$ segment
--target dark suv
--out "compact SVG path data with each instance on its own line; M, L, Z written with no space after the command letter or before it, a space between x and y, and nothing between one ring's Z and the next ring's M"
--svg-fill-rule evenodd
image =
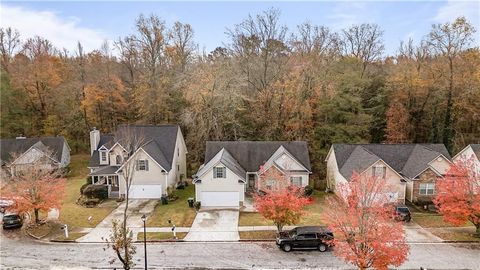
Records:
M404 205L396 205L395 208L394 216L395 220L400 221L410 222L411 220L411 213L408 207Z
M2 221L3 225L3 229L18 228L22 227L23 223L23 221L19 214L7 214L5 216L4 214Z
M276 243L283 251L288 252L294 249L317 249L321 252L325 252L331 244L328 240L333 240L333 233L325 227L319 226L307 226L303 227L297 227L289 231L283 232L276 238Z

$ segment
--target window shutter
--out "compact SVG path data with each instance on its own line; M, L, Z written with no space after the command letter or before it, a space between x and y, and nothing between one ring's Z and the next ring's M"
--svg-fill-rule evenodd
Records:
M222 174L224 179L225 177L226 179L226 167L224 167L222 168L223 172Z
M145 160L145 170L148 171L149 171L149 168L148 163L149 165L148 160Z
M214 167L213 170L213 178L217 178L217 167Z

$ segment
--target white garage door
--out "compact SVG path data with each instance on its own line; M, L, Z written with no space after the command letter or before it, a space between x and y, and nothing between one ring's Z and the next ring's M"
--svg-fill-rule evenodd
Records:
M201 201L201 205L203 206L226 207L230 207L239 206L239 192L204 192L206 191L202 192Z
M162 189L161 185L132 185L130 188L129 198L134 199L150 199L161 198L162 194Z

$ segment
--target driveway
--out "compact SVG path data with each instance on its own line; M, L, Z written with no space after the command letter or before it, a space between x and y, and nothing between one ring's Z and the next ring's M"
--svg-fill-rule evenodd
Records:
M233 210L211 210L198 212L188 234L184 239L186 241L238 241L239 239L238 227L239 211L231 209Z
M413 221L407 223L405 223L404 228L405 226L406 236L406 241L410 243L438 243L443 242L443 240L422 227Z
M78 242L105 242L110 235L113 220L123 220L123 213L126 205L125 201L114 210L111 213L86 235L76 240ZM128 209L127 214L127 225L134 233L134 237L136 240L136 233L143 227L143 223L140 217L144 214L148 216L154 209L155 206L158 202L158 200L142 200L130 200Z

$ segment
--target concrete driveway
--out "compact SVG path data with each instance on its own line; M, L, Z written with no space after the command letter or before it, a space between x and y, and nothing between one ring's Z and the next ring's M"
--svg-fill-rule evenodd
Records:
M186 241L238 241L239 239L238 227L239 211L231 209L233 210L211 210L198 212L188 234L184 239Z
M410 243L439 243L444 241L440 238L436 236L413 221L407 223L405 223L406 241Z
M78 242L105 242L109 238L111 230L113 220L123 220L123 213L126 205L125 201L114 210L111 213L86 235L76 240ZM140 217L144 214L148 216L154 209L155 206L158 202L158 200L143 200L138 199L134 200L130 200L128 209L127 214L127 226L134 231L134 237L136 240L136 233L143 227L143 223Z

